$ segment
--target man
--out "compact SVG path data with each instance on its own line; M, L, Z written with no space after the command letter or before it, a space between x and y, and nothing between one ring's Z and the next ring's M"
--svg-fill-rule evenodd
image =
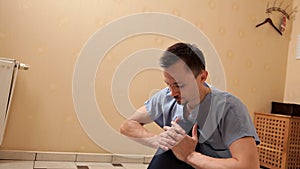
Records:
M209 74L205 69L205 60L203 54L196 46L181 42L170 46L160 59L160 64L163 69L164 80L168 87L160 91L153 96L128 119L121 125L120 132L142 144L155 148L159 148L156 154L149 165L148 169L209 169L259 169L259 159L256 144L259 144L259 140L247 110L240 100L229 93L218 90L205 82ZM146 130L143 125L154 121L165 131L157 135Z

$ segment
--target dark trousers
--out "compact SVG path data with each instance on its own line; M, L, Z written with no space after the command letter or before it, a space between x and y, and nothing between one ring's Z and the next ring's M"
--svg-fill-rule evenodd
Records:
M173 154L172 150L169 150L165 152L161 152L163 151L159 149L155 156L152 159L148 167L148 169L195 169L186 163L176 158L177 157Z

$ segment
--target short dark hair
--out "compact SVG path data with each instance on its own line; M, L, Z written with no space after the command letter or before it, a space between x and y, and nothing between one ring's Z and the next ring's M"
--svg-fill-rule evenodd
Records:
M193 73L196 78L202 70L205 70L205 60L202 51L199 49L194 45L186 43L180 42L179 42L167 48L167 49L163 54L163 55L160 59L160 66L163 68L167 68L175 63L180 60L184 61L184 62Z

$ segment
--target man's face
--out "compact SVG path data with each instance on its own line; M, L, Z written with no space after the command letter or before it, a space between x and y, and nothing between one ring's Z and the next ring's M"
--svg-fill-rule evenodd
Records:
M171 93L172 97L175 98L178 103L184 105L192 101L194 102L200 99L196 80L192 71L188 69L183 61L179 61L167 68L165 68L163 72L164 78L165 83L169 86Z

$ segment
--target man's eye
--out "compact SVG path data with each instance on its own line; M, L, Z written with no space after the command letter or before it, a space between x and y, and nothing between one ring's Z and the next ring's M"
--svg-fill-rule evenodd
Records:
M181 88L185 87L184 86L183 84L177 84L176 87Z
M177 83L173 83L175 84L166 84L170 87L183 88L185 85L178 83L180 84Z

